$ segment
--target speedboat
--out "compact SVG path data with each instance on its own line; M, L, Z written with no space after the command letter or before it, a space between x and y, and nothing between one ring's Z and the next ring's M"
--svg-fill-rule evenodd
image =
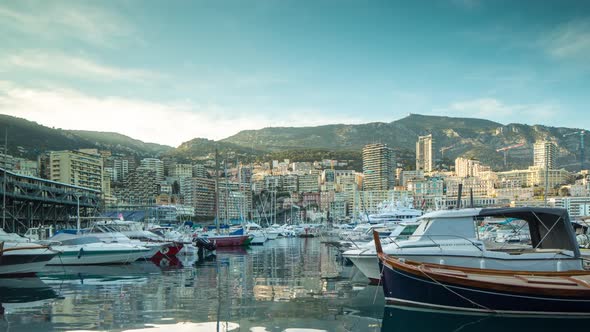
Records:
M96 237L83 235L74 235L65 233L61 233L54 236L49 240L53 249L59 252L59 255L50 260L48 265L85 265L108 264L123 264L133 262L151 252L151 248L125 243L105 243Z
M244 230L246 234L250 236L251 240L250 244L257 245L261 245L265 243L268 239L266 232L263 230L261 226L257 224L252 222L248 222L243 225Z
M0 275L22 275L33 274L42 271L45 265L59 253L52 250L47 246L42 245L30 242L27 238L23 238L16 234L6 232L0 228Z

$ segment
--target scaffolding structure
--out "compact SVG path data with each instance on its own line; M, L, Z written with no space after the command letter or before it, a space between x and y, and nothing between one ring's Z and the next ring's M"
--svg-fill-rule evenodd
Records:
M101 195L100 191L29 176L20 175L0 168L0 189L2 212L0 223L0 227L6 231L21 234L25 233L28 228L53 225L55 230L75 227L79 209L80 218L97 216L101 209Z

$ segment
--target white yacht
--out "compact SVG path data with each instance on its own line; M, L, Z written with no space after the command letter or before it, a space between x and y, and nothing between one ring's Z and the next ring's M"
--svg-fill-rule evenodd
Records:
M126 243L105 243L95 237L83 235L77 235L61 233L54 236L49 240L52 248L60 253L49 261L48 265L85 265L108 264L121 264L130 263L138 259L143 257L151 251L151 249L143 246Z
M7 233L0 227L0 275L10 275L33 274L42 271L45 265L59 253L47 247L36 243L30 242L30 240L13 233Z
M583 262L567 212L562 209L530 208L467 209L436 211L420 217L420 225L408 240L394 241L383 246L383 251L389 255L414 261L464 267L524 271L563 271L583 269ZM532 244L518 244L487 242L481 240L477 231L478 224L487 219L497 219L500 218L514 218L527 222ZM381 279L375 247L347 251L344 256L351 260L365 276L374 281Z
M264 244L268 239L266 232L263 230L261 226L257 224L252 222L248 222L248 223L243 224L244 232L251 237L251 241L250 244L258 245Z
M362 217L363 221L374 224L384 223L388 223L411 222L415 221L423 214L422 210L416 209L414 208L412 199L404 199L406 200L392 201L386 201L379 204L379 209L378 213L366 214Z

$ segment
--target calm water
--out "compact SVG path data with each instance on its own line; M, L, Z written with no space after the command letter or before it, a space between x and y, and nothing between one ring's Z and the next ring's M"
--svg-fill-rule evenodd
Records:
M340 264L335 250L322 244L319 239L280 239L268 242L265 246L228 251L217 250L217 255L198 262L197 257L186 256L179 262L161 262L159 266L149 261L121 266L54 267L37 278L11 279L0 279L0 300L4 312L0 321L0 331L50 331L54 330L101 331L231 331L265 332L376 331L508 331L541 331L589 327L590 321L569 319L533 319L454 315L384 307L382 293L380 287L368 286L358 270Z

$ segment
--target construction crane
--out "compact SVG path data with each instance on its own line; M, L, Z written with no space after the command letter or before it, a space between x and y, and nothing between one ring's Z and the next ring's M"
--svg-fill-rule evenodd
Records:
M580 169L581 171L584 170L584 136L586 132L585 130L581 130L579 131L568 133L563 135L563 137L567 137L567 136L579 134L580 136L580 163L581 167Z
M496 152L503 152L504 158L504 167L508 166L507 165L507 151L512 149L520 147L525 145L524 143L521 143L517 144L501 148L497 149L496 148Z

